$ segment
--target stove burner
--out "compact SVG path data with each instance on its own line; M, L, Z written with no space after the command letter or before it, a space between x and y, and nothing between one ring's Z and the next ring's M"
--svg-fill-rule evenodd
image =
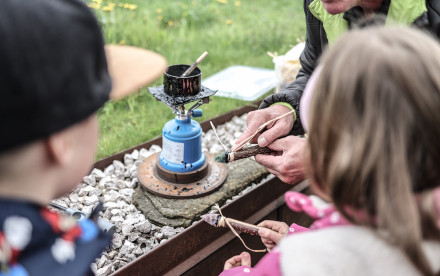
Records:
M192 102L207 98L215 94L218 90L212 90L202 85L200 91L197 95L187 96L170 96L165 93L164 85L156 87L149 87L149 92L158 100L164 103L168 106L174 109L177 106L183 105Z
M180 77L189 67L189 65L170 65L164 76L164 85L157 87L150 87L149 91L156 99L171 107L176 117L165 124L162 130L162 152L149 157L138 168L138 178L144 188L151 193L170 198L188 198L199 197L216 190L222 185L226 178L227 172L225 165L215 162L210 154L202 152L201 142L202 130L199 123L191 118L202 116L202 110L195 109L211 100L208 98L217 92L201 85L201 70L197 67L187 77ZM185 111L185 104L195 101L193 106Z

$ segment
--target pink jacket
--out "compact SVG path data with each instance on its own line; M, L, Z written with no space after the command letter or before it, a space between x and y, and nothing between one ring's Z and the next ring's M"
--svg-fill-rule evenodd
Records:
M307 196L301 193L295 192L287 192L285 195L285 201L289 208L296 212L306 212L310 217L318 219L308 228L293 223L290 227L287 235L298 234L318 229L339 225L348 225L349 223L345 218L341 216L331 204L326 203L316 196ZM259 275L272 275L274 276L281 275L280 264L281 253L276 246L270 253L266 254L254 268L246 266L242 266L223 271L219 276Z

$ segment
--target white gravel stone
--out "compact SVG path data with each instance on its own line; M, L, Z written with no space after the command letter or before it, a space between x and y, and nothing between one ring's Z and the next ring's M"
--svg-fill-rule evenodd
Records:
M90 214L95 206L96 204L92 205L84 205L79 209L82 211L87 214Z
M113 259L116 255L117 257L118 251L114 250L113 250L109 252L108 252L107 256L109 257L107 258Z
M156 232L155 234L154 232L154 237L158 240L160 241L161 240L164 238L164 233L160 232Z
M137 185L138 181L138 179L136 178L134 178L130 181L124 181L126 188L135 189Z
M98 181L105 177L105 173L101 170L96 168L94 168L91 173L91 176L94 176L96 181Z
M87 185L94 186L96 185L96 178L92 173L91 175L85 176L83 179L83 180Z
M79 195L75 193L73 193L69 195L69 198L72 203L77 203L78 201Z
M102 276L106 276L111 274L113 272L112 268L113 270L113 266L111 263L101 268L96 271L96 275Z
M120 200L121 208L124 208L124 211L128 213L141 213L133 204L129 204L125 202L121 201Z
M137 166L133 164L128 166L126 172L125 170L125 175L126 177L130 177L132 178L137 176Z
M104 194L104 199L105 201L109 201L116 202L117 200L121 198L121 196L117 191L111 190L109 191L107 192L109 193Z
M124 236L127 236L131 234L134 228L134 226L129 224L123 224L122 227L121 231Z
M126 188L126 186L125 181L121 180L116 180L115 182L118 189L122 189Z
M108 259L106 255L104 253L98 260L96 263L97 264L97 268L99 268L103 267L106 262L108 262Z
M88 206L89 205L94 205L98 203L99 199L97 195L91 195L93 196L88 196L84 197L83 204Z
M125 240L119 252L119 255L123 255L123 256L128 254L132 252L135 248L136 247L133 243L128 241L129 240Z
M112 165L114 164L110 165L106 168L105 168L104 172L106 175L110 175L114 173L115 169L114 165Z
M144 220L134 225L136 229L140 232L145 234L149 233L152 229L152 225L151 224L148 220Z
M127 166L132 165L134 162L134 160L131 154L125 154L124 157L124 164Z
M78 194L76 195L83 197L83 196L87 196L88 195L88 191L87 191L84 189L79 189L79 191L75 191L77 190L73 191ZM89 186L87 187L91 187L93 186Z
M127 238L128 240L128 241L132 242L136 241L139 237L139 234L137 233L130 233Z
M162 148L158 145L152 145L149 150L150 153L151 151L154 155L154 153L161 152L162 150Z
M119 222L123 222L124 220L124 218L122 216L118 215L114 216L112 216L110 220L114 223Z
M92 263L91 265L91 269L95 274L96 276L96 272L98 268L97 269L97 264L96 263Z
M149 151L145 149L141 149L139 155L139 159L143 161L144 160L150 156L156 152L151 151L151 150Z
M129 225L134 225L140 222L140 218L129 218L131 219L126 218L124 222L124 224Z
M128 202L131 202L132 197L134 193L134 189L124 188L126 189L123 189L119 190L119 194Z
M90 189L88 193L89 196L98 196L98 197L102 195L103 193L103 191L97 188L96 188L89 186L87 186L91 188ZM88 187L84 188L84 189L88 189L86 188Z
M121 212L121 210L119 209L114 209L110 210L111 215L115 216L120 214Z
M175 235L176 233L177 235L177 231L172 227L168 226L164 226L163 228L162 226L161 233L163 233L165 238L169 238Z
M134 160L140 159L139 158L139 151L138 150L134 150L131 155L133 159Z
M133 254L138 256L143 254L143 250L141 248L137 247L133 250L132 254L133 252Z
M115 169L115 171L119 170L120 171L125 171L125 169L126 169L124 164L120 161L118 160L114 160L113 163L113 165Z
M121 247L123 243L123 238L120 234L116 233L113 235L111 247L114 249L117 249Z
M99 179L98 188L102 189L106 188L107 182L113 182L113 181L112 177L108 176L103 177L100 181Z
M88 185L80 189L80 192L81 194L84 193L84 196L91 195L93 194L98 195L102 194L102 190L101 190L98 188L93 187L93 186ZM94 192L91 193L91 191L95 191ZM99 193L97 192L96 191L99 191ZM82 194L81 196L83 196Z
M105 202L104 205L104 209L111 210L117 208L119 208L120 207L118 203L114 202Z
M116 179L120 180L124 180L125 178L125 171L117 170L115 170L113 175L114 175Z

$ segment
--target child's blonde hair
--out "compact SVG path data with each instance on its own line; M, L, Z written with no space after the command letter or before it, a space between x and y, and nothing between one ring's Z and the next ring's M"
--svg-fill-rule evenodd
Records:
M432 190L439 186L440 172L437 167L440 163L440 46L437 41L422 32L404 27L374 27L353 31L343 36L322 58L323 67L316 84L311 105L309 141L313 181L330 195L335 205L347 218L355 223L368 225L384 231L388 240L400 248L424 275L434 274L422 250L421 243L423 239L440 239L440 232L435 223Z

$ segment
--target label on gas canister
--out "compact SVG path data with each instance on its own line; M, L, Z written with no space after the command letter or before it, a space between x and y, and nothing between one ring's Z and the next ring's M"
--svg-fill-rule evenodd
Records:
M184 159L184 143L179 143L171 141L163 137L163 145L162 156L169 162L180 164Z

